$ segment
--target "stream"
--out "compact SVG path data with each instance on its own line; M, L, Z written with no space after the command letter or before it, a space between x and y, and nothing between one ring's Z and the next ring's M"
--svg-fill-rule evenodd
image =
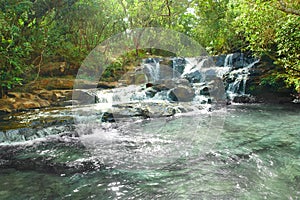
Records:
M193 59L186 59L188 64L182 64L183 59L172 62L173 69L169 70L158 62L145 62L144 67L153 83L149 87L134 85L106 90L91 90L79 97L83 99L90 95L90 99L95 100L94 104L87 104L27 111L16 113L0 115L0 199L167 199L284 199L295 200L300 198L300 104L232 103L224 103L225 94L220 90L214 90L226 72L230 80L225 88L227 97L252 97L245 93L249 70L259 61L251 59L248 63L243 61L241 66L234 70L233 54L223 58L220 66L208 68L203 67L206 61L201 59L195 65ZM213 75L217 79L209 79Z
M77 132L84 130L91 133L77 137L71 136L75 131L74 126L66 123L71 114L68 109L44 111L21 114L17 116L5 116L14 121L19 120L24 122L24 118L33 120L26 127L0 132L1 142L0 146L1 166L0 199L163 199L300 199L300 112L295 107L259 104L243 105L237 104L228 106L226 112L219 111L218 117L222 115L226 118L222 127L211 127L211 113L139 120L94 125L88 129L80 127ZM44 122L43 128L36 127L30 128L41 122L42 116L48 119L48 123ZM19 136L21 131L27 128L27 138ZM3 164L5 159L9 160L7 165ZM10 157L4 158L8 152ZM55 117L55 122L50 118Z

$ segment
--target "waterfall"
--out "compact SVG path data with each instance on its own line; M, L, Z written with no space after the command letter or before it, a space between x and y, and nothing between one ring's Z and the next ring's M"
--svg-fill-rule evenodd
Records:
M253 58L244 57L241 53L238 58L237 54L230 54L225 57L225 61L223 56L224 66L216 66L211 61L209 57L183 58L171 58L168 60L149 58L145 60L142 64L144 72L151 86L134 85L130 85L126 87L98 91L96 96L99 104L104 107L110 107L114 104L141 101L146 101L169 100L169 91L175 88L182 87L184 92L187 92L191 87L195 92L194 101L201 102L208 102L207 98L212 98L203 94L207 92L203 90L223 89L223 95L224 93L224 84L218 85L213 85L227 78L226 93L230 99L237 96L246 94L247 82L250 70L259 60L253 62ZM247 65L246 64L251 62L251 64Z
M147 78L150 78L150 81L155 82L157 82L160 78L160 65L159 61L158 61L154 59L150 60L154 62L144 63L143 64L144 68L147 69L149 77Z
M235 81L229 83L227 90L228 91L226 91L230 98L239 95L245 95L246 93L246 86L249 74L250 74L250 70L255 64L259 62L259 60L257 60L247 66L246 67L231 71L229 74L229 78Z
M174 79L179 78L182 73L184 69L188 63L186 62L189 61L184 58L173 58L172 61L172 79Z
M189 73L195 68L197 63L196 64L194 59L193 61L190 57L189 59L186 59L187 62L184 68L183 72L181 76L184 77L185 74Z
M95 95L97 98L97 103L102 107L110 107L114 104L125 103L147 99L146 95L144 91L142 91L140 87L135 85L130 85L130 86L118 88L113 89L96 91Z
M235 54L228 54L225 59L224 63L224 67L232 67L233 65L233 55Z

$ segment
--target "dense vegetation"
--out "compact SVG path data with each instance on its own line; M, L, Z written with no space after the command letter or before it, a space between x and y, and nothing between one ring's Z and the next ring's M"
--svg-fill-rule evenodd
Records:
M108 1L104 0L0 0L0 77L1 97L8 90L15 86L37 78L42 65L48 62L63 61L79 67L87 54L98 44L113 35L130 29L144 27L164 27L179 31L192 37L206 48L209 53L218 54L239 51L249 51L258 56L265 56L271 59L276 66L260 81L265 84L275 85L279 82L284 83L286 87L293 88L295 92L300 93L300 2L293 0L197 0L179 1L165 0L161 1L115 0Z

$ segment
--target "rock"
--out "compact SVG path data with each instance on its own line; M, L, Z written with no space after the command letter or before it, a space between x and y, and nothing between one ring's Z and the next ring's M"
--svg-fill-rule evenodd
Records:
M209 70L206 70L204 74L205 74L205 79L206 81L210 81L216 79L217 75L216 71L212 69L207 69Z
M177 87L181 85L181 86L185 86L189 87L190 85L189 81L185 79L178 79L174 80L170 79L165 79L167 80L162 80L160 84L152 84L152 88L155 90L160 91L164 91Z
M50 106L51 105L49 101L42 99L38 98L40 99L37 99L37 101L39 104L41 108Z
M7 96L11 98L21 98L21 93L17 92L8 92Z
M36 93L40 98L48 100L52 100L53 92L54 91L43 90L39 90L41 91L36 91Z
M197 67L198 69L205 68L209 68L215 66L215 64L212 58L206 57L207 58L203 58L197 61L200 61Z
M41 89L43 90L35 90L31 93L11 92L10 92L9 96L14 98L12 98L0 99L0 112L3 113L13 112L26 110L31 109L41 108L51 106L64 106L65 104L64 102L69 100L72 99L72 90L50 90L52 91Z
M181 78L182 79L176 79L175 82L176 85L174 86L182 85L186 86L190 86L191 85L189 81L185 79Z
M98 88L107 89L111 89L117 87L118 83L119 82L111 82L99 81L97 87Z
M46 154L44 155L37 153L37 149L46 149L52 146L52 148L56 149L65 149L61 151L67 155L71 153L81 155L84 150L82 146L77 141L73 139L68 143L61 139L53 140L39 144L23 146L14 145L0 146L0 169L10 169L23 170L28 171L28 170L46 173L70 175L89 171L98 170L104 169L106 167L100 161L94 158L90 158L74 160L69 155L68 160L64 161L59 161L56 157L50 156Z
M2 106L1 104L0 109L0 114L2 114L11 113L12 111L13 110L9 107L11 106L5 105Z
M21 93L21 98L30 99L31 100L33 100L37 97L33 94L29 93Z
M215 64L217 67L221 67L224 66L224 62L225 62L226 55L220 55L218 56L213 56L213 61L214 59Z
M116 87L128 85L136 85L143 84L147 82L147 75L142 71L132 71L132 70L127 72L115 83L117 84L113 84L116 82L107 82L107 85L114 85Z
M168 97L173 101L185 102L193 100L194 96L195 96L194 89L190 87L186 86L179 86L172 89L168 92Z
M171 67L174 68L172 69L176 71L176 73L181 74L183 73L186 63L186 60L183 58L175 58L171 60Z
M255 103L257 102L255 98L255 97L248 95L242 95L240 96L235 96L232 101L236 103Z
M39 108L41 107L39 103L38 102L26 99L20 99L15 105L17 110L26 110L30 109Z
M114 113L106 112L104 113L103 114L101 118L101 122L116 122L113 114Z
M300 104L300 99L299 98L296 98L291 102L295 104Z
M80 102L81 105L92 104L98 102L97 97L94 95L89 94L86 92L82 90L77 90L73 91L73 100L75 100L79 102Z
M210 95L209 90L209 88L205 86L205 88L204 86L201 90L200 88L200 95Z
M159 77L160 81L166 79L171 79L174 77L172 76L179 77L180 75L177 71L173 71L172 67L170 65L160 64L159 75Z
M155 95L158 91L153 88L149 87L151 88L147 88L145 91L147 97L150 98L154 97Z
M202 78L202 75L200 71L196 69L194 70L193 70L190 72L184 75L184 79L185 78L191 83L197 83L201 82Z
M166 102L143 102L143 104L137 103L130 103L120 104L114 105L112 109L109 111L105 112L102 116L101 121L104 122L114 122L119 119L119 120L127 118L137 117L145 119L148 118L152 118L167 117L172 116L178 112L184 112L184 109L180 110L175 107L171 104Z
M147 88L151 87L155 84L151 83L146 83L145 87L146 85L146 89Z
M152 88L158 92L161 91L165 91L171 89L169 88L173 88L165 85L165 84L157 84L152 87Z

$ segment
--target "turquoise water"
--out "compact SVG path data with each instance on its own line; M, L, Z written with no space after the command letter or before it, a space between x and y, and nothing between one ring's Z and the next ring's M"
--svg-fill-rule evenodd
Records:
M39 127L39 136L33 137L26 141L7 145L7 141L2 141L0 152L3 160L3 152L14 148L11 159L15 161L14 168L5 166L0 169L0 199L300 199L300 108L295 106L267 105L252 104L254 105L231 105L225 110L163 118L142 120L132 119L122 122L87 125L75 125L69 128L65 123L51 124L46 128ZM31 163L36 165L22 168L17 163ZM64 117L69 116L63 111L56 111ZM65 166L76 166L75 170L71 167L68 171ZM72 136L73 133L79 134L79 138ZM60 137L51 136L51 132ZM99 166L94 163L100 163L104 165ZM90 167L85 166L91 161ZM1 132L3 138L4 132Z

